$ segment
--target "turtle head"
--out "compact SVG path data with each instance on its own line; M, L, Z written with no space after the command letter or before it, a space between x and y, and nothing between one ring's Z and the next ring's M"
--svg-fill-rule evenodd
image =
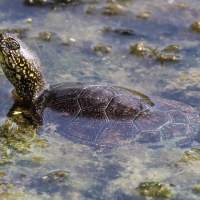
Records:
M45 81L44 77L42 73L40 60L34 52L21 41L18 37L13 34L7 33L0 33L0 63L5 74L8 79L13 85L15 88L16 92L21 99L28 101L32 101L36 100L38 96L44 89L48 87Z

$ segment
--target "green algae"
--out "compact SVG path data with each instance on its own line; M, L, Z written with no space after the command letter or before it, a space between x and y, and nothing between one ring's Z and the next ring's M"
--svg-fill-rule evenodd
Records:
M2 178L6 176L6 173L2 171L0 171L0 178Z
M194 22L194 23L190 25L191 30L197 33L200 33L200 21L198 21Z
M146 46L142 43L137 43L139 44L131 45L130 48L130 53L136 55L144 56L145 55L150 55L151 54L151 50Z
M21 190L17 191L15 188L15 185L12 183L4 181L0 181L0 199L15 199L22 198L24 196L23 191L19 191Z
M129 53L134 55L138 55L139 56L152 58L156 56L158 53L158 47L154 48L153 48L149 46L147 46L142 43L138 43L134 45L130 45L130 51Z
M48 140L43 138L37 138L37 130L35 126L29 121L29 119L24 118L23 114L27 111L20 108L16 108L10 113L8 118L6 119L4 124L0 127L0 137L1 147L0 154L1 156L0 165L4 165L7 164L12 163L14 158L15 158L16 154L26 155L33 151L37 148L43 149L48 147ZM44 158L36 156L33 159L33 160L40 163L44 162Z
M159 54L157 57L157 60L160 61L161 64L163 65L164 62L172 62L179 61L180 60L180 56L176 55L163 54Z
M12 191L15 185L9 182L2 182L1 180L0 185L0 198L5 199L12 197L15 195L17 194L13 194Z
M162 49L161 51L157 48L159 47L154 48L149 46L147 46L142 43L137 43L139 44L131 45L130 48L130 54L136 55L144 57L148 57L152 59L159 60L162 66L164 62L173 62L178 61L180 60L180 56L178 55L169 54L161 53ZM181 50L181 46L177 45L170 45L163 49L163 51L170 52L174 52L179 51Z
M0 182L0 193L7 191L10 189L11 189L15 186L14 185L8 182Z
M151 182L144 182L140 183L137 187L136 190L140 191L140 194L145 196L154 197L165 197L169 198L174 196L175 195L173 191L172 192L172 187L175 187L175 185L170 183Z
M142 19L149 19L151 17L151 13L149 12L140 12L137 16L137 18Z
M178 160L178 162L184 162L199 161L200 159L200 149L195 148L191 148L190 150L185 151L183 157Z
M34 156L33 159L34 162L39 163L45 163L45 159L46 160L44 157Z
M124 10L122 6L120 4L116 4L112 3L110 5L104 6L103 14L108 15L123 15L124 14Z
M177 52L181 50L182 50L182 46L175 44L171 45L170 45L164 48L163 51L168 52Z
M52 182L56 183L56 182L58 183L63 182L69 178L69 176L70 172L65 170L59 170L51 172L44 176L43 177L43 181L46 182Z
M0 199L22 199L25 195L24 196L24 191L20 189L16 189L15 184L14 184L10 182L4 181L0 181Z
M169 52L176 52L181 50L183 48L179 45L170 45L166 47L162 50L159 50L158 47L154 48L150 46L145 45L142 43L138 43L134 45L130 45L130 52L128 53L135 55L153 59L160 61L161 65L163 65L165 61L166 62L174 62L179 61L181 57L179 55L171 54L166 54ZM162 51L166 52L167 53L162 53Z
M13 149L18 152L24 152L29 151L29 150L32 145L32 141L34 140L36 132L35 128L32 126L29 127L29 129L17 125L16 123L9 119L8 118L2 128L3 130L3 134L1 138L1 142L8 147L12 148Z
M106 45L102 43L100 43L94 47L93 50L97 52L107 53L111 52L111 48L113 48L109 45Z
M187 6L188 5L184 2L178 2L176 5L177 7L182 8L186 8Z
M93 14L94 12L95 7L93 6L88 6L86 10L85 11L86 14Z
M199 193L200 191L200 184L196 184L198 185L195 185L194 190L195 191Z
M40 39L44 41L49 42L53 40L53 39L56 35L57 34L51 31L42 31L44 32L40 32L38 33L39 39Z
M35 147L41 148L45 148L49 147L49 141L45 138L35 138L33 141Z
M12 28L0 29L0 32L3 33L3 32L12 33L16 35L21 38L21 37L25 37L27 34L29 30L30 32L30 28L28 27L25 27L21 28Z

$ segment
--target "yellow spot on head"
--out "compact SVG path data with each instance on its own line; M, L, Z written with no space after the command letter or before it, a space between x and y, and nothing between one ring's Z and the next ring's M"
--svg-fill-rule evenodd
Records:
M20 111L14 111L13 114L16 115L23 113Z
M19 80L21 80L21 76L18 74L16 74L16 78Z

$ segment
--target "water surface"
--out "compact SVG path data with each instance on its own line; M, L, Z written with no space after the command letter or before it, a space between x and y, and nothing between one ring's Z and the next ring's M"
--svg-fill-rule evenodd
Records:
M200 33L190 27L200 18L200 6L198 0L192 0L188 2L154 0L150 1L145 0L103 1L65 1L58 3L49 0L42 4L38 3L29 5L21 0L16 0L12 2L1 0L0 5L1 32L7 31L15 33L38 54L43 65L43 71L48 84L54 84L64 82L101 82L128 87L148 95L158 96L180 101L199 108L200 52ZM104 155L93 151L90 147L78 144L65 140L56 133L56 125L51 125L44 127L39 136L31 125L26 123L20 114L20 107L15 112L15 118L8 119L7 115L14 101L11 94L12 86L6 79L0 69L0 98L1 102L0 109L2 129L2 134L9 133L6 137L2 136L0 153L1 159L0 164L0 197L10 199L126 199L146 199L134 189L142 182L155 181L175 184L172 190L174 194L170 199L199 199L199 194L193 189L199 184L199 164L198 153L190 152L195 157L194 161L186 162L180 161L187 149L171 148L163 148L151 149L143 145L125 145ZM136 44L142 45L144 52L133 48ZM178 49L170 48L163 50L170 45L180 45Z

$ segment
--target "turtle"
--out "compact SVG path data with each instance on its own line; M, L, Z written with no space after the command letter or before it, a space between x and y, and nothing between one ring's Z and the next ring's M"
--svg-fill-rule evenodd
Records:
M42 70L42 66L40 60L37 55L16 36L10 33L0 33L0 61L4 74L14 87L19 98L25 103L29 105L29 109L33 123L38 127L50 123L55 124L57 128L57 132L63 137L72 141L94 147L107 149L117 147L124 143L133 144L137 143L154 144L161 142L163 144L168 141L173 141L174 145L178 147L190 147L194 141L199 142L200 120L199 112L194 108L178 101L163 99L165 98L147 96L128 88L113 85L105 83L92 83L68 82L49 86L46 82Z

